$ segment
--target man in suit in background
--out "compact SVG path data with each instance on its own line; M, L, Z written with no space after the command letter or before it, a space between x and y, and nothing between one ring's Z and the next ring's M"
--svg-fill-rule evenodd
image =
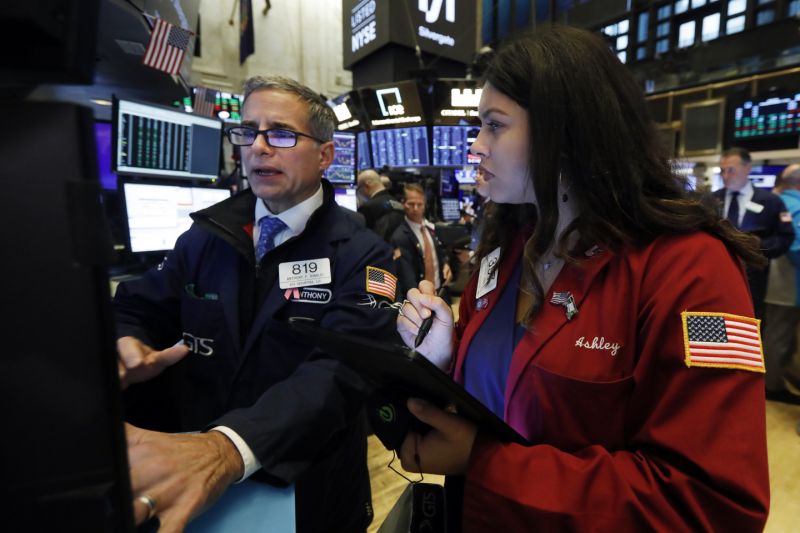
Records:
M434 225L424 218L426 203L424 191L421 186L413 183L405 185L403 205L405 212L405 219L393 233L390 242L395 249L395 258L398 277L398 298L403 298L409 289L417 287L420 281L425 280L431 281L437 290L452 279L452 272L442 246L434 232Z
M741 231L755 235L760 239L762 253L769 259L773 259L786 253L794 239L794 231L791 217L780 197L768 191L754 188L749 179L752 163L750 153L745 149L734 147L726 150L722 153L720 161L720 173L726 187L713 193L719 201L722 215ZM758 270L747 268L747 275L756 317L760 319L764 318L764 305L769 267Z
M362 202L358 208L358 213L364 215L367 227L388 242L392 234L403 218L403 207L391 194L389 190L384 187L380 176L375 170L367 169L358 174L357 181L357 195Z

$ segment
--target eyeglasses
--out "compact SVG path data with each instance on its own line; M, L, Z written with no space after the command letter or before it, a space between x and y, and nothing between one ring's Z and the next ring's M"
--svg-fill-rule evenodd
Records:
M256 128L244 126L238 126L225 129L225 133L232 145L240 146L249 146L253 144L259 134L264 135L267 143L270 147L286 148L296 147L298 136L307 137L321 143L326 142L318 138L304 133L283 129L273 129L259 130Z

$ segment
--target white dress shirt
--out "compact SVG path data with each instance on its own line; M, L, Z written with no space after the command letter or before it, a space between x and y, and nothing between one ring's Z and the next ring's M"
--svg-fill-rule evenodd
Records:
M737 227L741 227L742 222L746 211L746 206L751 202L754 192L753 186L749 180L738 192L737 200L739 205ZM728 212L731 200L733 196L731 190L726 189L723 217L727 217Z
M436 251L436 246L434 234L432 232L435 227L432 223L424 219L421 225L412 221L406 216L405 220L416 237L420 246L420 250L424 253L425 245L421 227L422 227L423 223L428 230L428 238L429 236L433 255L433 261L435 276L434 284L436 289L440 288L441 282L439 263Z

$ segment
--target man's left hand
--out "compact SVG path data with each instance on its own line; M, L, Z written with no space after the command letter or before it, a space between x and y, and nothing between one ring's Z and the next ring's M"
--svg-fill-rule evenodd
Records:
M231 441L223 434L216 431L192 434L170 434L144 430L126 423L126 431L132 488L134 496L134 511L136 523L140 524L152 514L158 515L160 523L159 533L178 533L184 530L189 521L215 502L227 487L243 475L244 467L240 454ZM147 505L141 500L142 495L154 503L154 509L150 512Z
M432 429L423 436L413 433L409 433L402 444L399 455L403 469L410 472L421 472L434 474L453 475L465 474L477 432L476 426L461 416L447 412L427 402L412 398L406 402L410 412L421 421L431 426ZM414 454L419 456L419 466Z
M453 276L452 271L449 265L450 264L445 263L442 270L444 279L442 282L443 285L449 283L452 279Z

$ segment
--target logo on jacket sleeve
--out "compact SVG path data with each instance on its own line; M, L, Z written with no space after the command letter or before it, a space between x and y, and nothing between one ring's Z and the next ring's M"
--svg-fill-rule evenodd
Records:
M695 366L739 369L764 373L765 369L760 332L760 320L752 318L723 313L681 312L685 352L685 364L689 367Z

